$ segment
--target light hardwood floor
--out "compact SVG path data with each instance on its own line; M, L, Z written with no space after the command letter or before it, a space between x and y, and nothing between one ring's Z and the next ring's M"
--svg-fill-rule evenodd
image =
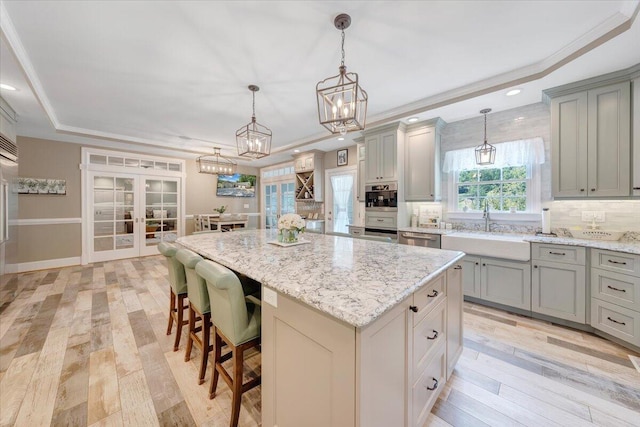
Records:
M217 399L208 400L209 368L204 385L197 385L199 355L195 350L190 362L184 362L185 337L178 352L172 352L172 337L166 335L168 296L167 268L163 257L155 256L15 275L0 286L0 426L35 426L154 426L228 426L231 397L226 384L220 381ZM594 335L465 302L465 349L450 383L446 386L429 419L429 426L455 426L640 426L640 374L628 358L640 356ZM244 395L240 418L240 426L260 426L260 386ZM252 376L260 373L260 354L254 351L246 360L245 373Z

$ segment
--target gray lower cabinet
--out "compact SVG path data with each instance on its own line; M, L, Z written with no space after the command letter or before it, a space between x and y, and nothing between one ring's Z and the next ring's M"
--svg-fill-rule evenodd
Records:
M500 259L472 256L466 255L461 262L462 268L462 283L464 296L472 297L526 310L531 310L531 268L529 262L520 262Z
M481 272L480 264L481 258L476 256L466 255L461 262L462 267L463 265L462 275L463 291L465 296L469 296L477 298L480 298L480 270Z
M591 326L596 329L629 343L640 347L640 255L616 252L599 249L591 249Z
M581 247L562 245L533 243L532 248L532 312L538 313L583 324L587 322L586 309L587 288L586 279L586 249Z
M481 299L525 310L531 310L531 267L529 262L520 262L494 259L490 258L481 258L481 279L480 283Z

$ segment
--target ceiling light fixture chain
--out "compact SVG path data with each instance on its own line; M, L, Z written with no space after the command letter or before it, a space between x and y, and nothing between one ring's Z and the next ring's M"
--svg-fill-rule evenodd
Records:
M351 17L347 14L339 14L334 20L334 26L341 31L341 62L338 75L322 80L317 84L316 89L318 108L319 122L333 134L344 135L348 132L365 129L368 98L367 92L360 86L357 73L348 73L345 64L345 29L351 25Z

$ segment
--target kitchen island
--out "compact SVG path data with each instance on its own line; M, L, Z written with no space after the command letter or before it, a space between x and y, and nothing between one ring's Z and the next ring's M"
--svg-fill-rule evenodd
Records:
M231 233L194 235L178 239L178 243L210 259L258 281L263 284L262 325L262 425L267 426L383 426L422 425L462 351L462 295L460 266L455 264L465 255L461 252L414 247L325 235L303 234L304 244L282 247L269 243L276 240L276 232L269 230L249 230Z

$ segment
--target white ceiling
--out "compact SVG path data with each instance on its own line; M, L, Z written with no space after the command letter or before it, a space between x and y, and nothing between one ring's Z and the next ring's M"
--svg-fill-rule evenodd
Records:
M486 107L499 111L540 101L540 90L640 64L640 19L636 19L640 1L602 1L299 1L150 2L146 1L0 1L0 81L17 87L19 91L0 93L19 113L18 135L30 136L186 157L210 153L215 146L221 147L224 155L235 156L235 131L251 120L251 95L246 86L255 83L262 88L256 95L256 119L273 130L273 155L247 164L260 167L290 159L294 148L330 150L350 145L351 133L345 141L338 141L318 124L315 96L315 83L337 73L340 59L340 32L332 25L335 15L345 12L352 16L352 25L346 31L346 66L358 75L369 95L368 126L419 115L423 119L439 116L450 122L479 115L479 110ZM510 98L503 95L511 86L523 89L522 94Z

